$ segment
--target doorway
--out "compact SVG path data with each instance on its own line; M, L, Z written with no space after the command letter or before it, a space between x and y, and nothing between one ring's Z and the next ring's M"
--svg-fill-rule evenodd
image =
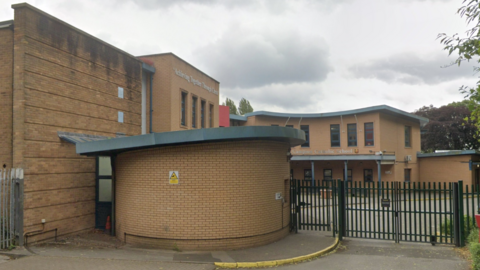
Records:
M112 171L110 157L97 157L96 162L96 195L95 218L95 227L99 229L105 229L107 217L111 215L112 207Z

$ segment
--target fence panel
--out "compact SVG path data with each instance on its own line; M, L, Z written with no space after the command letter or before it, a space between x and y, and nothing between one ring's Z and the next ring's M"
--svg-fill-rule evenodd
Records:
M21 233L23 225L23 169L0 169L0 249L6 249L16 244L21 246L23 243L23 236ZM21 241L17 243L16 241Z

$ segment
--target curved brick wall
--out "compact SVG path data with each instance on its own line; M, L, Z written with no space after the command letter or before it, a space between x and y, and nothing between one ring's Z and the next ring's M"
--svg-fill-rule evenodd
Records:
M129 152L118 155L116 165L117 178L116 187L116 231L119 238L123 241L126 234L126 243L145 244L167 249L198 250L216 250L235 249L263 245L280 239L288 234L289 215L288 192L289 164L285 155L290 147L287 143L268 141L237 141L233 142L210 143L180 146L175 146ZM179 185L170 185L168 179L169 171L179 171ZM281 192L283 197L287 197L287 202L283 206L281 200L275 200L275 192Z

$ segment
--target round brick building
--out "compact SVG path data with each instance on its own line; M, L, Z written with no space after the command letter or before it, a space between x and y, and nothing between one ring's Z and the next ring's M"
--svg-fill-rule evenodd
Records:
M152 134L95 142L98 145L83 153L114 156L114 198L114 227L117 237L127 243L147 245L168 249L195 250L218 250L237 249L262 245L281 239L289 233L289 148L304 143L304 132L290 128L258 126L193 130Z

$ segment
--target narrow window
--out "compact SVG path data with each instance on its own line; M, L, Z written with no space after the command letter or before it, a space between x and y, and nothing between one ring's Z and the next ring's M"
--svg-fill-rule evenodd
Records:
M340 147L340 128L338 124L334 124L330 126L331 143L331 147Z
M124 123L124 113L119 111L118 114L118 122L120 123Z
M324 180L330 181L333 180L332 175L332 169L324 169L323 181Z
M196 128L196 111L197 101L197 97L192 97L192 128Z
M201 128L205 128L205 105L206 105L205 101L202 100L201 103Z
M312 170L310 169L304 169L304 180L312 180Z
M344 176L344 180L346 177L347 181L352 181L352 169L347 169L347 177Z
M374 144L374 128L373 123L366 123L364 124L365 140L365 146L373 146Z
M274 124L270 125L273 126L278 126L280 125Z
M181 94L181 125L185 126L186 124L186 101L187 93L183 92Z
M305 143L300 146L302 147L310 147L309 142L309 126L307 125L302 125L301 124L300 129L305 132L306 141Z
M405 147L411 147L411 127L409 126L405 126Z
M357 125L355 124L349 124L347 125L348 139L348 146L357 146Z
M214 127L213 120L213 114L214 106L211 104L210 103L209 110L209 119L210 127Z
M293 127L293 125L286 125L286 127L294 128Z
M367 182L373 182L373 170L371 169L364 169L364 181Z
M411 178L411 169L405 169L404 172L404 181L406 182L410 182Z

